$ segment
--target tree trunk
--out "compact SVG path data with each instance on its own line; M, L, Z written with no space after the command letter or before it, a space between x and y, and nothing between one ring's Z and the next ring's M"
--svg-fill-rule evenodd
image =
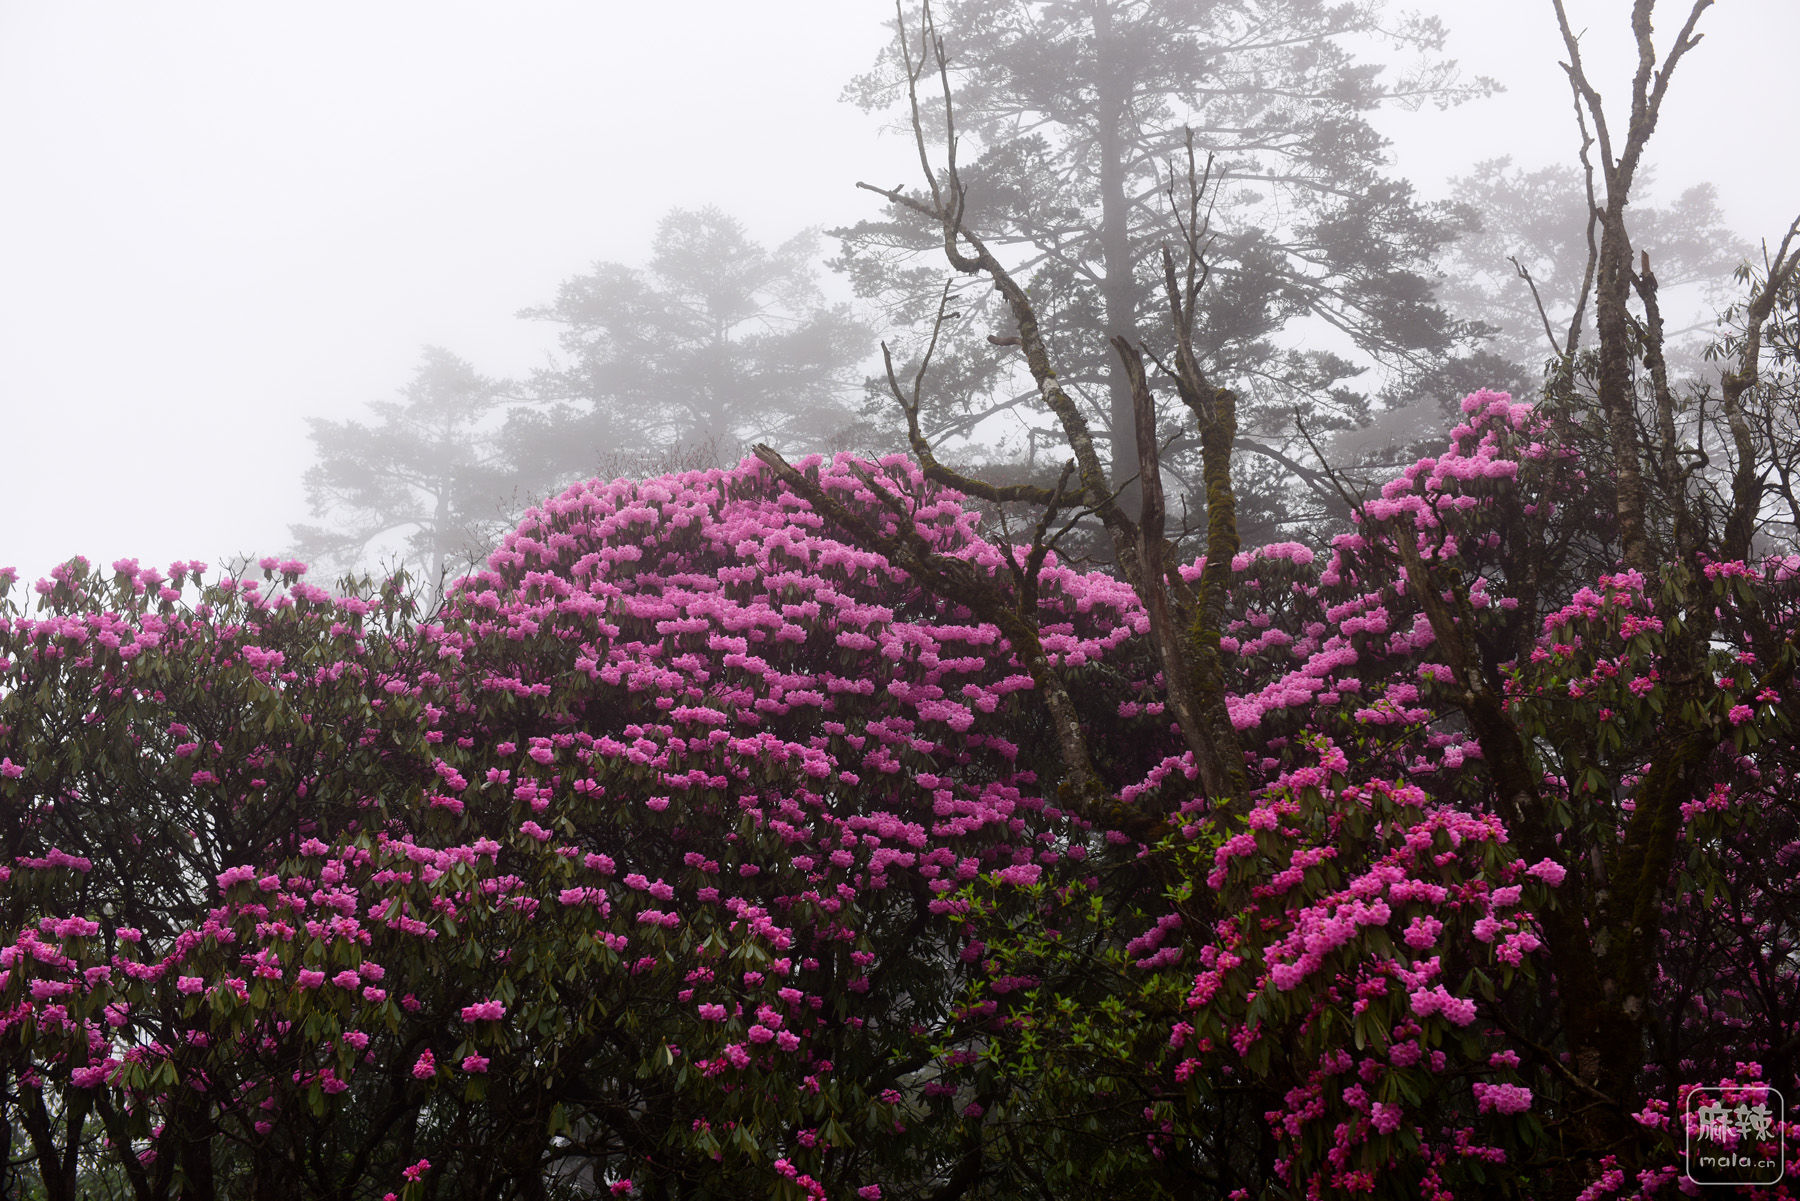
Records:
M1603 217L1596 297L1596 315L1599 350L1599 397L1608 425L1612 451L1617 511L1624 563L1648 576L1654 571L1647 533L1646 494L1640 459L1635 396L1631 378L1630 321L1627 305L1632 279L1630 242L1624 224L1624 195L1609 196Z
M1135 346L1141 342L1137 328L1130 232L1130 208L1126 185L1130 141L1127 135L1129 88L1127 56L1115 43L1109 0L1091 0L1098 82L1096 122L1101 198L1101 286L1106 339L1125 338ZM1135 519L1140 512L1142 493L1136 477L1134 402L1130 382L1121 371L1107 373L1111 483L1122 511Z

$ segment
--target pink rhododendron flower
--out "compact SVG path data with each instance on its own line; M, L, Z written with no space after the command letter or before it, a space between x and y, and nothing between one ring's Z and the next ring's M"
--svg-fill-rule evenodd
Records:
M1003 869L997 874L1001 882L1013 885L1024 886L1036 884L1040 880L1043 870L1040 864L1031 863L1029 864L1017 864Z
M74 1069L70 1074L70 1081L73 1086L85 1089L101 1087L106 1081L112 1067L105 1063Z
M1552 860L1545 858L1527 869L1527 874L1552 887L1560 885L1566 875L1566 868Z
M1531 1108L1533 1097L1531 1090L1523 1086L1508 1083L1494 1084L1475 1082L1471 1087L1478 1104L1479 1111L1485 1113L1492 1111L1509 1115L1525 1112Z

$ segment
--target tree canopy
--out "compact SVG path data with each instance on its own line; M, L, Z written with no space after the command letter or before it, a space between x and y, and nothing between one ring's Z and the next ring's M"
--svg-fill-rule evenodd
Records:
M427 347L401 401L375 401L369 406L376 423L308 419L319 460L303 477L312 514L332 524L293 526L297 554L348 569L395 542L430 582L441 582L448 570L476 562L514 513L513 491L496 441L503 409L512 392L508 384L479 375L470 363L439 347Z
M861 440L845 398L857 392L868 332L842 304L828 304L817 285L816 235L805 231L772 250L756 243L737 219L713 207L671 210L658 225L649 262L641 268L605 261L563 283L554 302L520 315L558 325L563 359L524 381L489 379L446 349L428 347L402 401L371 404L372 421L310 419L318 461L305 475L307 497L317 523L293 526L296 554L341 568L365 567L384 550L399 555L433 580L478 562L530 502L595 474L622 475L735 460L749 440L772 437L793 448L822 449Z
M1572 165L1523 170L1506 157L1478 163L1470 174L1451 181L1456 201L1467 206L1478 225L1446 248L1438 295L1450 311L1492 327L1487 349L1534 371L1567 341L1567 327L1582 286L1581 274L1586 261L1587 201L1579 168ZM1713 317L1729 302L1735 269L1750 256L1750 247L1725 224L1714 183L1700 183L1685 190L1666 206L1633 202L1635 240L1652 259L1661 288L1689 288L1701 294L1683 310L1691 326L1668 334L1686 343L1686 358L1697 357L1697 345L1714 333ZM1531 274L1529 286L1518 273L1521 269ZM1534 303L1534 289L1545 310Z
M1461 81L1453 64L1436 57L1445 33L1435 21L1384 13L1382 4L1137 2L1040 3L1023 0L954 0L905 17L906 31L873 71L855 80L846 94L866 108L898 112L908 125L907 78L931 60L930 36L942 36L955 98L953 131L929 96L922 116L932 141L964 156L965 217L1029 292L1069 393L1087 411L1117 487L1131 491L1135 460L1131 393L1111 368L1111 337L1156 340L1165 293L1158 247L1184 245L1170 199L1195 146L1212 179L1205 205L1209 278L1200 298L1194 349L1205 368L1241 393L1244 444L1306 457L1292 418L1297 403L1324 429L1365 420L1375 388L1356 384L1361 351L1406 376L1457 350L1466 333L1432 299L1432 256L1460 230L1455 209L1421 203L1404 180L1394 177L1370 115L1385 105L1450 104L1491 89L1491 80ZM935 439L1030 400L1032 389L1012 356L986 339L1013 335L1011 314L976 289L955 291L955 318L940 329L926 424ZM895 198L887 216L838 231L849 276L863 295L881 297L922 330L938 316L937 229ZM1286 499L1292 471L1277 459L1245 460L1262 474L1252 494L1264 521ZM1191 443L1178 439L1166 467L1199 509L1205 504ZM1393 74L1359 56L1371 43L1418 59ZM1029 421L1027 450L1054 449L1060 434Z
M807 231L770 250L751 239L743 224L715 207L670 210L658 226L649 260L642 269L605 261L563 283L554 302L521 315L559 325L564 362L534 377L530 404L513 410L507 429L508 451L520 473L535 482L579 478L609 456L677 453L703 448L719 459L735 458L747 441L768 437L796 447L816 448L840 433L852 420L844 399L856 389L858 365L868 352L867 332L843 306L826 303L816 283L816 235Z

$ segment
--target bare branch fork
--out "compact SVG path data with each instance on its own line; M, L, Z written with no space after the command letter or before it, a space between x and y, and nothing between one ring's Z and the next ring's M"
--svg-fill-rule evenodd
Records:
M923 383L948 316L947 309L951 292L951 281L945 281L929 340L908 389L903 390L898 378L890 347L883 341L882 348L887 384L907 421L909 444L927 478L991 503L1020 502L1051 506L1051 513L1068 505L1068 496L1060 483L1054 490L1027 484L999 487L954 471L938 461L920 423Z
M915 142L931 193L929 202L896 188L886 189L860 181L857 185L940 225L947 261L961 273L987 276L1002 296L1019 327L1020 346L1041 399L1058 420L1075 458L1083 495L1112 537L1123 574L1135 587L1140 577L1136 548L1136 527L1117 504L1085 417L1058 381L1034 308L1022 288L982 240L964 225L966 192L957 167L957 145L946 55L927 2L923 8L918 55L914 55L902 8L896 4ZM947 152L942 178L932 169L918 92L919 83L934 65L943 97Z
M1732 479L1733 502L1720 555L1727 560L1747 558L1756 518L1761 507L1764 479L1755 469L1755 448L1750 426L1743 412L1742 399L1758 379L1762 330L1780 296L1800 279L1800 246L1794 245L1800 234L1800 217L1796 217L1786 232L1772 260L1768 260L1765 279L1745 308L1746 331L1736 368L1726 373L1722 382L1722 405L1738 456Z
M1168 692L1169 708L1197 764L1202 788L1221 814L1240 811L1248 793L1242 750L1228 716L1219 643L1232 561L1238 546L1229 464L1236 424L1236 395L1208 380L1192 347L1198 296L1206 283L1205 242L1213 163L1199 169L1190 132L1187 143L1185 214L1172 177L1168 192L1184 245L1185 273L1166 246L1162 258L1175 344L1172 366L1157 360L1198 422L1207 492L1208 558L1197 597L1188 597L1168 543L1153 397L1140 350L1123 338L1112 339L1134 399L1139 480L1145 496L1137 522L1122 510L1085 417L1060 382L1034 306L1014 276L966 222L966 190L960 176L947 56L926 0L915 42L899 2L896 13L914 137L929 195L860 183L856 185L938 225L947 262L958 272L986 277L1008 305L1038 397L1056 418L1072 455L1055 486L1017 485L1002 488L961 474L938 460L920 424L923 382L947 317L950 289L947 283L928 345L908 386L884 346L888 387L907 419L909 444L927 480L993 503L1025 502L1041 508L1028 549L1003 546L1011 587L935 550L906 518L897 498L865 468L856 473L899 520L893 533L877 528L764 445L754 452L779 478L860 544L880 551L937 595L960 604L999 628L1039 687L1056 729L1071 799L1090 807L1105 796L1068 689L1044 652L1037 631L1037 578L1050 550L1081 516L1093 514L1109 533L1121 574L1146 605ZM943 169L933 170L919 83L934 72L942 95L946 154Z
M1163 663L1169 705L1200 770L1202 783L1213 798L1244 798L1248 791L1241 750L1227 710L1219 643L1232 563L1239 548L1229 462L1236 433L1235 394L1211 383L1192 346L1198 299L1206 281L1207 222L1198 211L1211 183L1213 162L1209 155L1204 171L1198 170L1191 129L1186 136L1187 213L1183 216L1172 174L1167 193L1184 241L1185 275L1178 269L1170 246L1162 246L1165 289L1175 342L1173 367L1156 358L1157 366L1175 382L1179 396L1194 415L1201 436L1203 477L1207 492L1207 557L1197 596L1190 600L1173 566L1165 533L1165 504L1156 434L1156 407L1138 348L1120 335L1110 339L1131 386L1143 506L1137 549L1144 568L1138 586ZM1178 632L1169 592L1187 629L1185 638Z
M1628 196L1645 147L1657 123L1670 79L1679 61L1702 40L1694 27L1712 0L1696 0L1660 66L1653 45L1651 15L1656 0L1634 0L1631 22L1638 55L1631 87L1629 116L1624 141L1616 147L1600 96L1585 71L1578 38L1569 21L1563 0L1551 0L1569 58L1562 64L1570 84L1583 139L1582 160L1588 177L1590 260L1589 279L1593 280L1599 341L1599 400L1609 428L1617 482L1616 507L1624 558L1629 565L1651 577L1655 567L1646 515L1647 501L1632 392L1627 299L1638 278L1633 274L1631 248L1624 215ZM1587 156L1590 119L1607 194L1603 206L1593 195L1592 165ZM1568 346L1572 354L1579 334L1579 324L1572 324ZM1596 223L1600 234L1597 254L1591 244ZM1582 307L1578 304L1575 322L1579 323Z

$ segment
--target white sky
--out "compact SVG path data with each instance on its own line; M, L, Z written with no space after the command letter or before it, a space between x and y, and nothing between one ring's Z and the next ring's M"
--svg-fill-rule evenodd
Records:
M513 317L598 259L641 261L658 218L672 206L719 205L773 243L807 226L847 224L878 210L854 180L913 181L910 147L837 97L884 43L885 0L488 0L315 0L307 5L176 0L0 0L0 560L31 580L76 552L103 564L127 554L148 563L283 551L291 522L307 519L300 479L311 458L305 416L349 416L407 383L424 343L442 344L490 375L521 374L545 359L554 330ZM1800 168L1785 123L1798 93L1789 65L1800 31L1795 0L1730 0L1702 18L1709 39L1682 65L1652 151L1662 193L1708 179L1718 184L1727 214L1746 235L1775 239L1800 207ZM1451 54L1470 72L1499 77L1509 94L1458 110L1387 119L1399 169L1428 198L1475 161L1508 152L1528 166L1571 158L1576 141L1549 0L1427 0L1452 28ZM1627 0L1571 0L1577 22L1591 27L1591 68L1608 100L1624 96ZM1686 10L1663 0L1664 40Z

